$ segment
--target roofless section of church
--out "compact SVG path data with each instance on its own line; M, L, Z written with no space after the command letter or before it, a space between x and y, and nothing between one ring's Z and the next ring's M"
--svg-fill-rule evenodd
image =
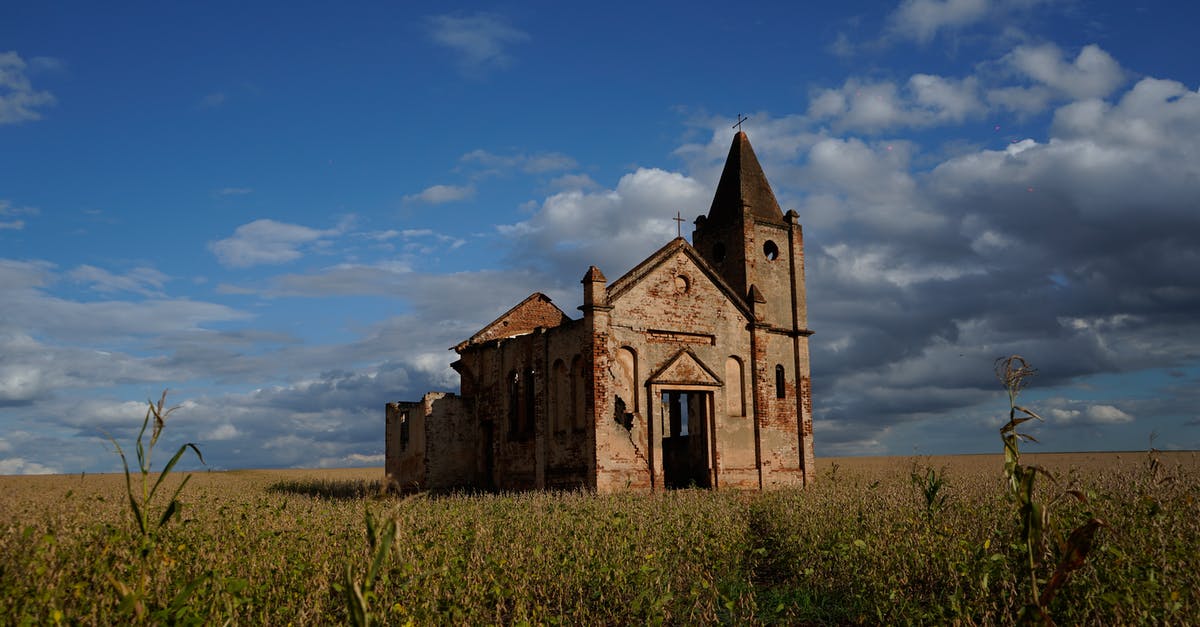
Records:
M612 283L594 265L583 275L581 318L571 319L540 292L532 295L452 349L460 356L453 366L461 378L460 393L429 393L419 402L388 403L386 415L387 475L400 489L528 489L583 488L606 492L628 489L657 490L685 487L759 489L804 485L814 478L809 356L802 231L795 211L782 212L745 133L737 132L707 215L697 218L692 244L677 237Z

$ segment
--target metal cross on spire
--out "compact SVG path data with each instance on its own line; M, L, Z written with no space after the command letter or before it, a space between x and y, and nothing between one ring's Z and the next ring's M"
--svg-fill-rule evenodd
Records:
M741 127L744 122L749 120L749 117L744 117L740 112L737 118L738 120L736 124L731 127L736 129L741 133Z
M677 237L682 237L681 232L682 224L685 220L681 216L681 212L677 211L677 216L671 220L677 221Z

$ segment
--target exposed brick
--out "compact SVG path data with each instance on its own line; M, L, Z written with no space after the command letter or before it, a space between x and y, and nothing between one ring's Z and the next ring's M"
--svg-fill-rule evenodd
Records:
M454 366L461 376L460 395L433 392L417 403L389 403L386 411L387 474L399 487L531 489L654 490L690 482L715 488L765 489L813 481L812 418L802 232L795 213L782 214L744 134L738 133L708 215L698 219L692 245L678 237L611 284L592 266L583 278L583 319L571 320L543 294L535 293L456 347L459 357ZM401 417L409 420L407 446L401 447Z

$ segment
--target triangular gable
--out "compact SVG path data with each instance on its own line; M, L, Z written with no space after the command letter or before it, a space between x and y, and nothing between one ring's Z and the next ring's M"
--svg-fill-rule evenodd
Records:
M466 340L453 347L457 352L468 346L498 339L512 337L529 333L539 327L552 328L572 320L554 304L549 297L539 292L535 292Z
M681 252L695 265L697 269L713 283L748 320L754 320L753 314L742 295L740 295L723 280L685 239L677 237L654 253L617 280L608 287L608 303L612 304L656 269L668 261L675 254Z
M680 351L662 367L648 377L647 384L696 385L718 387L723 386L721 379L697 357L695 353L685 348Z

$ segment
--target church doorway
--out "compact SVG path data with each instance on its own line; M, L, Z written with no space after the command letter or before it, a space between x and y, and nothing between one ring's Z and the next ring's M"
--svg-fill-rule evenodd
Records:
M663 485L668 489L694 487L711 488L708 427L712 393L708 392L684 390L663 390L661 394L660 413L660 432L662 436Z

